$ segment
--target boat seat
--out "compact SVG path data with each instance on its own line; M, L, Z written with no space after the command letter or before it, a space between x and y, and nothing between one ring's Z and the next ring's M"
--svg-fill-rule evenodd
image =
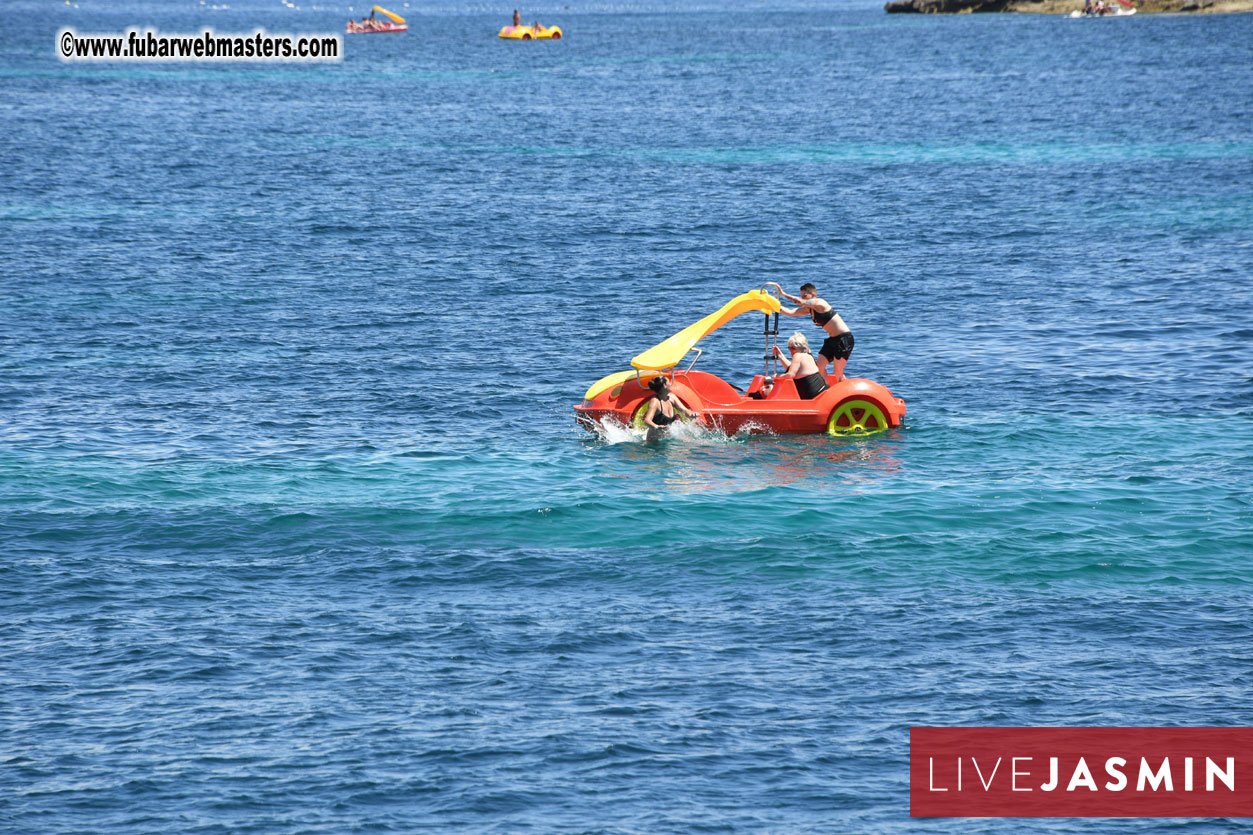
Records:
M775 385L767 396L766 400L799 400L799 394L793 379L786 377L780 377L775 379Z

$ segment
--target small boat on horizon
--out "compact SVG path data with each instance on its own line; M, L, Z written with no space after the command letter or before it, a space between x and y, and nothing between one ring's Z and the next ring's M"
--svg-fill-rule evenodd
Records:
M375 4L372 8L370 17L357 22L350 19L346 26L346 33L366 34L396 32L407 32L407 22L401 17ZM380 13L390 20L387 21L377 20L374 17L375 12Z
M563 37L562 29L556 26L549 26L507 25L500 30L498 37L502 39L530 40L549 39L558 40Z

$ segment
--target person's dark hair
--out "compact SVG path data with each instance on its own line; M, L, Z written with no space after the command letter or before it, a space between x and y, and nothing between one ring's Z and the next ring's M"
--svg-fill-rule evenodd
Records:
M803 292L808 291L817 293L817 288L811 283L806 283L800 287L800 291Z
M648 387L655 392L660 393L663 388L668 385L668 382L664 376L657 376L650 380L648 384Z

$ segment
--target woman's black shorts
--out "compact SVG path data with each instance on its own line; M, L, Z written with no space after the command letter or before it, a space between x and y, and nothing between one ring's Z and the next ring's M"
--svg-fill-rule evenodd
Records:
M835 337L830 337L825 340L819 353L823 356L835 360L848 359L854 347L854 338L851 332L845 332Z

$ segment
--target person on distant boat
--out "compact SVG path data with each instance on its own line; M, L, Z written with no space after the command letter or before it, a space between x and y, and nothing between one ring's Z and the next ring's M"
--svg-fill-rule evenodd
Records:
M810 316L813 322L824 329L828 335L821 348L817 360L818 369L825 375L827 366L831 365L830 379L835 383L844 379L843 370L854 347L854 339L851 331L831 305L818 296L815 285L806 282L800 289L800 298L784 292L778 283L767 282L765 286L774 287L779 295L799 305L792 309L784 308L780 311L788 316Z
M1082 14L1086 16L1091 16L1094 10L1093 7L1093 0L1085 0L1083 9Z
M540 33L543 29L542 24L537 20L535 20L532 25L533 29L536 34Z
M519 10L515 9L513 13L513 26L517 27L521 25L520 14Z
M764 393L768 395L776 380L782 378L793 378L799 397L804 400L813 399L830 388L812 355L807 339L802 332L797 332L786 342L791 356L790 360L784 356L778 347L774 346L773 351L776 358L787 365L787 369L781 377L771 377L763 388Z
M669 382L664 376L660 375L650 380L648 386L654 392L654 396L650 401L644 416L644 422L647 427L650 439L654 439L657 432L663 430L676 420L680 413L687 418L696 418L696 413L686 407L677 396L672 396Z

